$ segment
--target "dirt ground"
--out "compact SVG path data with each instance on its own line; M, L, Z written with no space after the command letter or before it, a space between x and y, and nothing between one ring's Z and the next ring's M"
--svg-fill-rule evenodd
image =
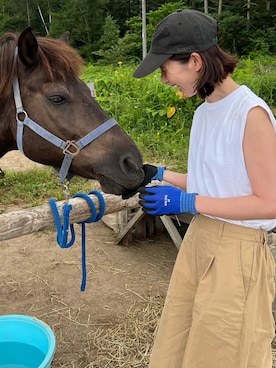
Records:
M47 323L56 335L56 351L51 368L146 368L157 324L161 313L168 284L177 253L177 250L169 236L165 233L152 240L141 242L135 241L126 246L116 245L116 233L103 223L87 224L87 283L85 292L80 292L81 276L81 234L79 225L75 226L77 236L75 244L70 249L60 249L57 243L55 230L38 233L6 241L0 241L1 252L0 263L0 314L23 314L36 317ZM0 162L0 167L4 170L24 171L33 166L43 167L32 162L16 151L8 153ZM276 340L273 345L273 364L272 368L276 368Z
M169 236L165 234L151 241L134 242L128 246L116 246L116 234L102 222L94 224L87 225L87 286L84 292L80 292L81 274L81 237L79 225L75 226L77 233L75 245L68 249L61 249L56 242L56 230L26 236L6 241L0 241L1 250L0 265L0 306L1 314L24 314L34 316L46 322L54 331L56 338L56 353L52 364L53 368L61 367L84 368L88 367L101 368L107 367L145 368L147 362L156 324L160 314L177 251ZM0 160L0 167L4 170L25 170L32 166L36 165L17 152L11 152Z

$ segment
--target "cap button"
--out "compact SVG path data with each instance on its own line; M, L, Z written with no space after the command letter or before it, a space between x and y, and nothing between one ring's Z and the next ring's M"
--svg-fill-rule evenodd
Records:
M177 9L176 12L182 12L184 10L182 9Z

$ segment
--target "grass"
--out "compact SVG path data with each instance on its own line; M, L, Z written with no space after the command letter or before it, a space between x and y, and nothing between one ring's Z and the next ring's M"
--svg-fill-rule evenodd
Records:
M58 176L52 168L47 168L43 169L31 169L25 172L21 172L5 171L5 177L0 180L0 196L1 200L0 213L5 211L9 205L17 205L23 208L37 206L44 204L52 197L57 200L61 200L65 199L65 196L60 185ZM95 182L93 181L75 176L70 183L70 193L74 194L78 192L82 192L87 193L95 188Z

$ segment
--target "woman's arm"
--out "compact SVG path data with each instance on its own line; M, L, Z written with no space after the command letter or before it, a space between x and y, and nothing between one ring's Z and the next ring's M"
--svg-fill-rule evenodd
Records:
M252 195L242 196L244 197L228 198L224 199L207 197L198 195L195 202L196 208L200 213L224 218L240 220L251 219L261 219L276 218L276 133L267 113L262 107L255 107L249 111L244 137L243 148L245 161L252 188Z
M187 174L185 174L174 172L169 170L165 170L164 173L163 180L183 190L186 190L187 182Z

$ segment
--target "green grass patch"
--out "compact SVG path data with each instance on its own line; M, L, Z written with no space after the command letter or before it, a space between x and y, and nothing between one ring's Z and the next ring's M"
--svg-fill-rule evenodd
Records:
M65 196L59 183L58 175L54 172L52 168L46 168L44 169L32 169L25 172L21 172L5 171L5 177L0 180L0 193L1 203L0 212L4 212L7 207L13 205L18 205L20 208L38 206L47 203L50 198L53 198L57 200L64 200ZM72 195L81 192L87 193L95 188L95 181L82 178L75 176L70 183L69 190Z

